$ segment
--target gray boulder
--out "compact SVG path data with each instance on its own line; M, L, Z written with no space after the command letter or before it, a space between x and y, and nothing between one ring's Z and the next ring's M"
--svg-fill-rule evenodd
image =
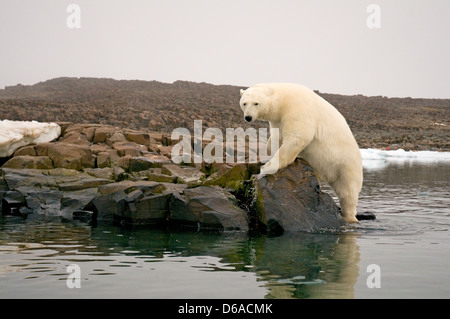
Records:
M346 224L345 220L341 215L340 209L329 195L321 191L318 181L314 174L313 170L304 160L297 158L294 163L272 175L255 175L252 177L251 190L252 202L250 206L253 214L259 222L268 232L279 233L286 231L305 231L310 232L328 228L338 228Z
M48 170L28 169L18 169L2 168L0 171L0 196L2 205L2 214L27 215L32 214L45 217L56 216L68 219L72 219L72 212L76 210L81 210L93 199L96 194L98 185L114 182L110 180L95 178L85 173L81 173L75 170L65 169L61 168Z
M248 231L247 213L238 207L236 199L227 191L217 186L201 186L195 188L185 189L182 195L174 194L170 202L170 220L174 225L201 230L233 230Z
M124 224L133 225L150 225L165 224L169 216L169 203L173 193L179 193L187 186L167 183L161 183L150 181L123 181L100 186L96 195L86 209L94 210L97 214L97 219L99 222Z
M121 216L124 202L123 200L128 196L128 194L137 189L142 189L155 187L158 183L144 181L140 182L126 181L114 183L99 186L96 195L92 200L89 206L89 209L94 210L97 214L98 221L103 222L111 222L114 220L114 216Z

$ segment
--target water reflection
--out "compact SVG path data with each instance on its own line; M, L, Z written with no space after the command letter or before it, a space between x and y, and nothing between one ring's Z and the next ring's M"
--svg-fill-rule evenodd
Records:
M184 262L195 256L196 262L189 266L199 272L232 272L236 275L250 273L256 278L255 283L264 298L352 298L354 285L358 276L359 253L355 233L331 234L315 234L299 233L285 234L279 237L270 237L263 235L249 237L246 233L199 233L141 229L127 229L116 227L93 227L72 222L68 223L59 223L23 222L9 217L3 219L0 225L0 280L6 278L13 273L20 274L22 279L39 279L47 282L48 288L55 284L55 289L63 289L61 283L55 283L68 278L64 268L71 263L90 264L86 280L95 282L97 276L122 276L125 268L134 268L132 276L148 280L145 272L155 266L155 262L168 262L166 267L172 267L170 262ZM207 281L198 282L193 283L206 292L214 288ZM178 294L178 287L169 287L174 298L188 298L193 296ZM0 295L8 297L3 284ZM186 271L186 276L190 274L185 268L180 268L176 271ZM102 290L96 286L97 294L103 294ZM163 284L155 282L151 285L156 287ZM167 280L164 278L153 278L152 280ZM114 282L120 288L121 282ZM17 259L13 262L8 256Z
M257 272L261 279L267 282L265 286L269 289L268 298L353 298L354 294L353 288L359 274L359 251L356 241L356 235L351 233L341 234L318 234L293 233L274 238L262 237L255 241L255 253L256 257L254 263Z

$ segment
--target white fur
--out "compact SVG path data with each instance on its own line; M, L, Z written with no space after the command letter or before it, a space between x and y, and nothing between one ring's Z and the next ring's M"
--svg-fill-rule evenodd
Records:
M261 173L266 174L288 166L299 156L307 160L314 170L319 181L329 183L338 196L343 215L347 222L357 222L356 215L356 208L363 179L361 155L356 141L344 117L329 103L311 90L301 85L286 83L267 83L256 85L245 90L241 90L241 97L240 104L245 116L251 116L253 120L264 120L270 122L271 134L274 128L279 128L279 145L278 156L275 156L261 168ZM270 145L270 138L276 138L272 133L267 145ZM273 160L278 157L278 161Z

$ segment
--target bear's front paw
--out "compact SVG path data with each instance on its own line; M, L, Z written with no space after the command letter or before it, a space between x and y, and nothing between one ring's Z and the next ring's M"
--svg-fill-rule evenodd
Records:
M260 173L263 174L274 174L278 171L278 167L275 165L273 165L269 160L269 162L262 166L260 170Z

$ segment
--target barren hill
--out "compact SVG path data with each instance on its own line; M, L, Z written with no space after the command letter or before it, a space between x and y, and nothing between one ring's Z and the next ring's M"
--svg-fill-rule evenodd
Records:
M64 78L53 79L30 86L19 85L8 87L0 91L0 119L19 120L33 120L49 122L98 123L133 129L147 129L168 133L177 127L186 127L192 130L194 120L202 120L204 128L209 127L228 128L249 127L244 121L239 105L239 91L242 87L227 85L217 85L180 81L169 84L154 81L118 80L99 78ZM346 118L360 146L364 148L370 147L418 149L450 150L450 99L425 99L374 97L368 97L360 95L348 96L317 92L336 107ZM269 127L266 123L258 122L255 127Z

